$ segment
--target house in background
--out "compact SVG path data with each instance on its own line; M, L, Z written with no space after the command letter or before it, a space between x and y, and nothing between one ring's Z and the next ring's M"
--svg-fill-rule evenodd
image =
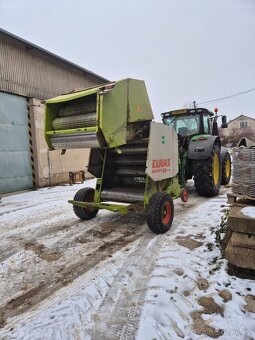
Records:
M228 128L223 129L219 129L220 136L222 140L222 144L224 145L235 146L242 137L245 137L253 141L255 141L255 119L245 115L241 115L228 122Z
M86 69L72 63L10 33L0 29L0 193L7 193L27 189L64 183L69 181L69 172L84 170L88 161L89 149L68 150L64 156L59 150L49 152L44 136L44 107L43 100L80 88L85 88L108 82L108 80Z

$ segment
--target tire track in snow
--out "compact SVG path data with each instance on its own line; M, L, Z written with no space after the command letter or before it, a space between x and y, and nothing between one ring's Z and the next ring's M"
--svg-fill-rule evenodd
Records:
M94 319L95 324L91 333L91 339L96 340L133 340L136 334L148 286L148 282L156 265L156 258L161 250L161 246L164 241L170 237L178 226L178 220L181 219L183 220L190 210L204 201L203 197L194 196L191 203L183 204L179 201L176 205L176 211L173 225L171 229L168 233L163 235L147 234L141 237L135 250L124 263L121 269L116 276ZM178 327L174 325L177 333ZM182 314L181 309L178 314Z
M117 228L116 215L108 214L104 217L105 222L103 223L100 217L88 223L90 227L82 231L78 226L72 236L66 235L56 240L54 246L49 249L43 249L50 252L56 250L63 255L60 258L46 265L47 261L39 258L36 252L33 255L33 247L25 253L18 253L8 260L3 262L4 266L0 272L6 279L0 283L1 291L3 295L1 300L0 307L1 321L3 325L7 318L23 313L39 302L46 298L57 290L68 284L72 283L75 279L91 269L101 262L112 256L118 251L134 241L141 235L141 231L138 227L140 223L141 219L134 216L131 218L123 217L119 218L119 223ZM41 245L35 244L35 250ZM18 260L20 254L22 261ZM16 271L16 279L13 278ZM132 223L135 218L136 224Z
M47 283L41 293L25 301L24 306L17 306L17 309L8 314L4 315L4 319L22 313L32 308L37 303L43 300L47 301L48 296L63 287L63 280L61 283L61 278L67 278L64 284L71 284L74 280L88 271L92 271L97 264L104 263L105 260L120 250L126 247L128 243L139 243L134 252L134 256L130 256L115 279L110 289L111 291L103 301L97 319L97 313L95 313L95 331L101 328L106 330L107 324L114 325L118 339L132 339L135 332L139 318L139 312L144 300L146 282L154 265L154 258L158 249L154 244L160 247L160 237L170 237L171 231L165 236L156 236L150 232L144 223L144 219L137 215L124 217L108 214L99 216L88 224L88 230L77 234L76 237L88 239L82 244L84 248L71 248L75 243L68 237L63 236L61 242L54 242L62 247L68 246L76 258L74 263L70 263L66 266L63 261L57 277L54 275L46 278ZM205 198L193 197L192 202L185 205L176 204L176 212L175 221L172 228L172 232L178 225L178 217L189 212L191 208L204 201ZM92 229L103 229L104 224L115 222L119 222L119 227L102 237L104 241L98 239L98 235L93 235ZM112 312L105 325L102 324L104 316L102 312L104 304L107 304L108 296L113 298L114 308L109 305ZM36 288L40 281L40 276L34 278L34 285L31 289ZM93 249L90 256L86 257L88 253L86 245ZM128 292L130 287L134 294L134 299ZM56 323L56 334L61 331ZM124 235L129 230L132 234ZM120 282L124 284L120 290ZM82 255L78 254L81 251L85 251ZM118 327L117 321L121 322ZM123 243L123 238L127 243ZM70 252L65 255L70 256ZM47 270L47 265L43 265ZM55 281L60 279L60 283ZM91 329L91 335L93 336L93 332ZM75 233L71 236L74 238ZM53 268L57 268L57 264ZM119 317L121 314L121 321Z
M102 303L98 312L95 317L95 325L91 335L92 339L96 340L99 339L122 339L124 340L133 339L137 328L137 322L139 318L141 310L141 305L143 304L144 294L147 282L146 280L154 265L155 257L156 256L155 249L159 248L160 240L160 236L156 237L148 233L147 235L141 238L135 250L124 263L121 269L116 276L112 285Z

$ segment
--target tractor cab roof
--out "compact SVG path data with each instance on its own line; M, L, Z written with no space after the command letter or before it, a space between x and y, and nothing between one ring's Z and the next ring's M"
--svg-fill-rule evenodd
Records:
M187 115L202 114L209 114L210 116L214 116L214 114L213 112L208 110L209 109L201 108L194 108L192 109L182 109L170 111L162 113L161 112L161 116L166 118L167 117L176 116L180 115L181 116Z

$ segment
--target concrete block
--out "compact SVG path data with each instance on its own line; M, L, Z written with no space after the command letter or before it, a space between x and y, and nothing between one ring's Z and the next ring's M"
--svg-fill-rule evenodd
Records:
M233 246L230 239L230 241L228 244L225 252L225 256L228 261L232 264L239 267L248 269L252 269L255 270L255 249L251 249Z
M240 247L244 248L255 249L255 235L251 234L247 234L243 233L233 232L231 239L231 242L233 246ZM254 260L255 262L255 259Z
M241 211L245 206L246 205L242 206L234 206L232 207L228 218L227 225L230 229L237 232L244 233L255 234L255 219L249 217L242 214Z

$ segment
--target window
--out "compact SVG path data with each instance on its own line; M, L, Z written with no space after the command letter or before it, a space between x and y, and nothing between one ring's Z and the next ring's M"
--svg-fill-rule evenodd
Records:
M240 128L247 128L248 126L248 122L246 121L241 121L240 124Z
M204 115L203 117L204 131L204 132L209 134L210 132L210 125L209 116Z
M189 115L185 116L176 116L165 119L164 122L165 123L172 126L178 134L184 137L186 136L190 136L196 134L200 132L200 122L199 115Z

